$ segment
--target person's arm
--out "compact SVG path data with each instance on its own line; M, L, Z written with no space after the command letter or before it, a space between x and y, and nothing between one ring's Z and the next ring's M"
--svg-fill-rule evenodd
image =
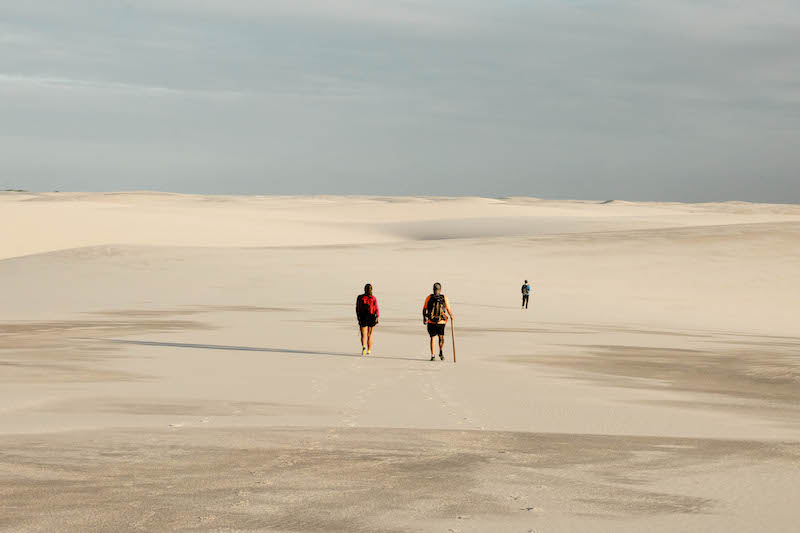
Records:
M360 297L357 296L355 307L356 315L357 319L360 321L361 318L359 312L359 301Z
M374 297L375 308L376 316L376 323L379 319L380 315L377 298Z
M444 299L445 301L445 307L447 311L447 312L451 319L455 319L454 318L449 302L449 300L446 295Z
M422 309L423 323L427 323L427 317L428 305L430 298L430 294L425 300L424 304Z

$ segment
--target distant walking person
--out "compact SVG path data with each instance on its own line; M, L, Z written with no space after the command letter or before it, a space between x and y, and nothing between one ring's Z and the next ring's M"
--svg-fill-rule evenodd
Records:
M523 285L521 289L522 295L522 307L526 309L528 308L529 296L531 291L531 287L528 283L528 280L525 280Z
M373 334L374 328L379 322L379 310L377 300L373 294L373 288L371 284L366 284L364 288L364 294L357 297L356 306L356 314L359 326L362 346L362 355L371 354L373 343Z
M439 352L439 358L444 361L444 356L443 352L444 342L445 328L448 318L454 318L449 302L446 296L441 293L441 284L437 282L433 287L433 293L427 297L423 306L423 323L426 324L428 333L430 337L431 362L435 360L435 337L438 336Z

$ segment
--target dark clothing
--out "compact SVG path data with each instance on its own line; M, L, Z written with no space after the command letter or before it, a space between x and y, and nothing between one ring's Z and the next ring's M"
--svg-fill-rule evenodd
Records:
M377 319L374 317L366 317L364 318L359 318L358 323L359 323L359 327L375 327L377 324Z
M522 306L527 309L528 307L529 295L527 294L523 294L522 299Z
M448 318L449 306L449 302L446 296L442 294L439 295L431 294L426 299L423 306L423 317L438 324L446 324Z
M374 296L363 294L357 297L356 308L356 313L358 321L360 327L373 327L376 325L379 318L379 310L377 300Z
M445 328L446 324L442 323L443 324L436 324L428 321L427 326L427 330L430 337L439 336L445 336Z

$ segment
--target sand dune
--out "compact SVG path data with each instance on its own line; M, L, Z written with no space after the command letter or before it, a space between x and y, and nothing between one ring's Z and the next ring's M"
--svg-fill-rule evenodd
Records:
M793 490L800 479L800 206L733 203L703 205L468 198L210 197L153 193L0 193L0 293L0 531L742 531L794 531L799 515ZM433 281L442 281L457 314L458 363L429 362L419 308ZM373 283L382 311L374 357L361 357L353 315L353 299L366 281ZM525 277L535 283L530 309L519 310L519 287Z
M657 203L650 204L549 201L527 199L429 198L245 197L203 196L137 192L133 193L0 193L0 225L14 230L5 235L0 247L0 258L4 258L86 246L109 245L252 247L261 246L302 246L356 244L413 240L514 236L769 222L800 220L799 207L733 203L692 205Z

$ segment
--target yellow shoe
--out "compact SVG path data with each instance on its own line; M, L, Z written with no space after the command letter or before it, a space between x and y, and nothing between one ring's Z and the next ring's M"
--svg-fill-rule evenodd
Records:
M367 355L370 355L371 354L371 350L367 350Z
M366 347L362 347L362 355L364 355L368 352L366 352Z

